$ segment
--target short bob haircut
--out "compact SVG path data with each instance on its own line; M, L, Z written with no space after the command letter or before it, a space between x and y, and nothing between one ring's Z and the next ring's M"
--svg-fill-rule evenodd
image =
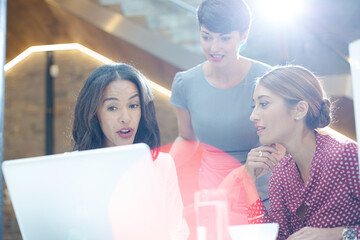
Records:
M146 143L151 148L154 160L158 156L160 143L160 136L158 124L156 118L155 108L152 93L147 83L145 76L137 69L129 65L122 63L101 66L91 73L80 92L75 107L73 127L72 132L74 143L73 150L87 150L105 147L105 137L98 120L97 113L98 109L103 93L108 85L115 80L126 80L135 84L139 92L141 112L141 116L137 132L135 136L134 143Z
M300 101L306 101L309 106L308 112L306 116L306 126L311 130L318 128L326 127L331 121L331 103L326 97L322 86L318 78L309 70L301 66L291 65L287 66L282 66L274 68L257 80L257 84L260 84L274 93L282 97L290 107L295 105Z
M248 31L250 28L252 16L251 12L247 4L244 0L203 0L197 10L197 15L198 21L200 26L203 26L210 31L216 33L226 34L230 33L234 31L238 31L242 34Z

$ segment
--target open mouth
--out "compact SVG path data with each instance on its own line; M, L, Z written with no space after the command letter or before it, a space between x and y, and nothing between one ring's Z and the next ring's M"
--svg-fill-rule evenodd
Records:
M119 130L117 133L120 137L125 139L130 138L133 136L134 130L130 128L126 128Z
M257 126L256 128L257 130L257 134L261 133L265 128L266 127L261 127Z
M209 55L213 58L218 59L220 59L224 56L222 55L211 55L213 54Z
M224 55L216 55L210 54L211 59L214 61L219 61L223 59Z

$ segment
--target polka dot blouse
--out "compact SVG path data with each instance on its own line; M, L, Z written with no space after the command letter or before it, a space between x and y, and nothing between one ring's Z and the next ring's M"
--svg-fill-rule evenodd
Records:
M271 176L269 185L270 203L270 208L269 213L259 200L248 209L248 216L251 223L268 222L275 222L279 223L279 232L278 239L285 239L295 232L306 226L318 228L330 228L344 226L350 226L354 228L360 238L360 180L357 148L356 144L348 141L340 141L329 136L316 133L316 151L312 163L310 171L310 176L306 186L301 177L294 160L288 155L281 159L278 166L276 166ZM299 207L304 210L302 214L299 214ZM256 218L263 213L265 215L261 218Z

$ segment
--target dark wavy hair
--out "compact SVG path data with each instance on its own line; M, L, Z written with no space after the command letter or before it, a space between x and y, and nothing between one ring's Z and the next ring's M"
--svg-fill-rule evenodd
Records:
M127 80L135 84L139 92L141 112L141 116L137 132L135 136L134 143L146 143L152 149L152 153L154 160L158 156L160 143L160 134L156 116L155 108L153 100L153 95L145 77L139 70L129 65L122 63L115 63L117 64L105 65L98 68L90 74L85 83L78 96L75 108L72 134L74 142L73 150L87 150L105 147L105 137L100 125L97 115L98 107L102 97L103 93L108 85L115 80Z
M199 25L204 27L212 32L225 34L229 33L233 31L239 31L241 34L244 33L250 29L252 16L251 12L246 2L242 0L203 0L197 10L197 16Z
M257 83L265 87L274 93L282 97L289 106L294 106L300 101L305 101L310 105L306 117L306 126L312 130L319 128L325 127L331 123L331 103L326 97L320 81L312 72L302 66L292 65L284 66L275 67L263 76L257 80Z

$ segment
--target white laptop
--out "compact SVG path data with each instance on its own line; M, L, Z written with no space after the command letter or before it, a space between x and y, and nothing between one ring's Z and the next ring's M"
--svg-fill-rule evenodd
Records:
M157 191L159 191L149 147L143 143L131 145L68 153L4 161L2 168L22 236L24 240L53 240L132 239L167 239L166 233L163 228L165 224L160 209Z

